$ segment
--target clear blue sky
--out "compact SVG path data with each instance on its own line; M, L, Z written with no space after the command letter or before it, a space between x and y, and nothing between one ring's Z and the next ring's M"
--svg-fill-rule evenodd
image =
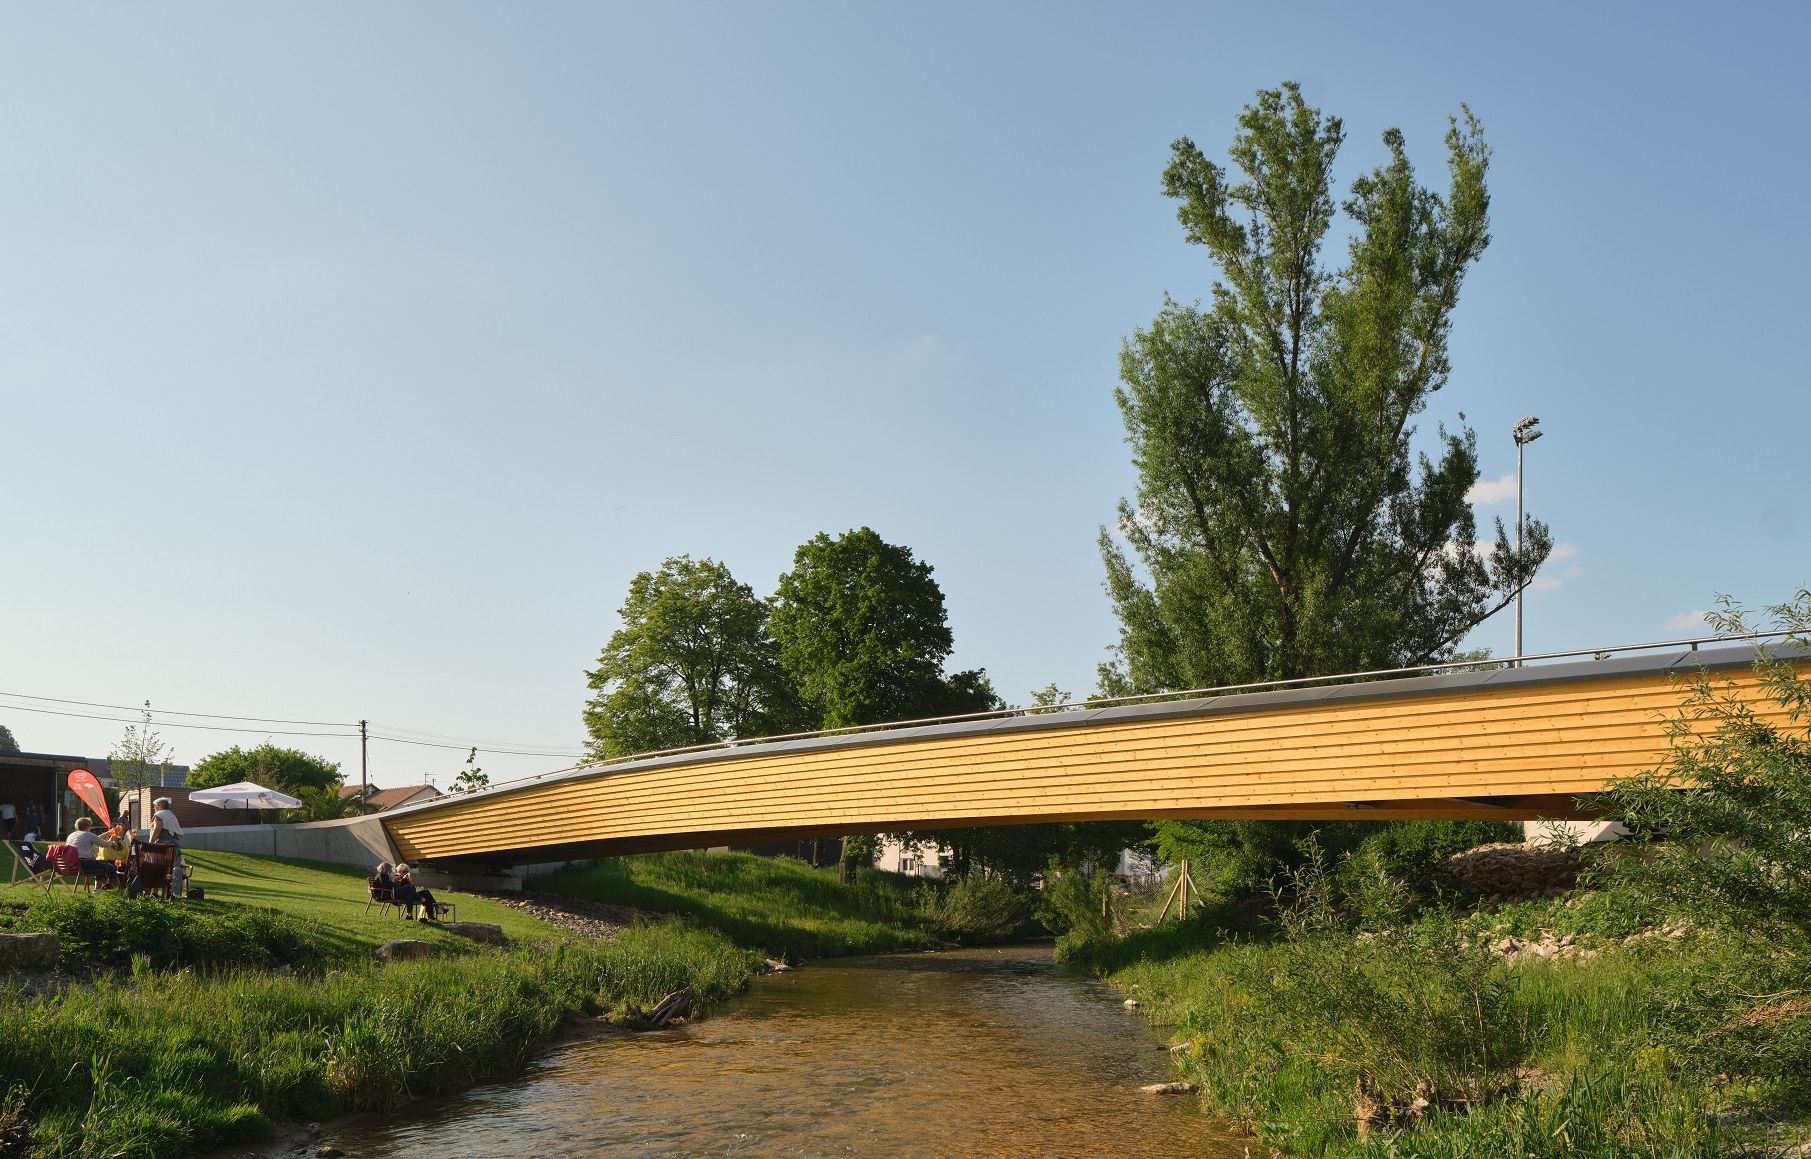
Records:
M536 6L439 4L10 7L0 17L0 462L0 691L196 711L382 723L444 734L578 748L584 681L632 574L680 552L717 557L763 594L810 535L866 524L931 561L947 595L961 666L986 666L1009 701L1051 681L1082 695L1115 634L1093 539L1132 480L1112 395L1119 342L1162 302L1207 294L1213 272L1157 191L1170 140L1185 133L1219 155L1252 91L1290 77L1348 128L1341 183L1380 160L1379 132L1400 125L1426 178L1439 182L1445 118L1468 101L1493 147L1494 244L1467 284L1453 342L1455 374L1422 426L1465 412L1480 434L1487 480L1514 469L1508 425L1532 412L1549 432L1530 452L1529 504L1566 546L1527 608L1530 651L1676 635L1715 592L1774 602L1811 577L1804 490L1808 118L1802 6L1399 6L1387 17L1357 5ZM0 709L27 749L104 755L120 725ZM465 754L374 745L377 783L450 777ZM248 735L166 729L185 762ZM559 761L498 755L480 762L496 773L536 771ZM306 737L297 742L356 766L356 744ZM1507 616L1477 631L1473 643L1508 650Z

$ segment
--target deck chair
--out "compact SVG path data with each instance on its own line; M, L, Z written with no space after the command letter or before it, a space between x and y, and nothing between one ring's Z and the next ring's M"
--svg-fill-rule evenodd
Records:
M147 893L156 894L168 901L172 896L172 879L177 849L176 844L139 842L134 841L128 856L126 879L128 896L141 896Z
M28 843L8 841L6 845L11 855L11 870L8 887L23 885L34 885L49 891L57 873L55 863L37 853L36 849ZM32 870L34 860L43 865L42 869ZM29 859L26 853L27 849L32 851Z

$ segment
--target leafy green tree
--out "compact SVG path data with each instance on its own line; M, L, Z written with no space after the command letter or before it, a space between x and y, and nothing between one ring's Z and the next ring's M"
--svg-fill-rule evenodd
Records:
M1784 644L1757 646L1758 690L1750 692L1702 670L1691 679L1683 709L1667 723L1672 744L1662 767L1612 783L1594 803L1632 831L1631 853L1618 858L1618 878L1683 917L1768 939L1801 955L1811 955L1811 746L1811 681L1798 668L1811 653L1811 590L1800 590L1791 601L1766 609L1777 628L1791 633ZM1744 635L1756 630L1740 607L1725 600L1721 611L1707 614L1706 620L1719 634Z
M990 710L1001 705L983 669L944 675L943 664L954 647L943 597L929 564L916 559L909 548L888 544L867 526L833 538L822 533L796 550L793 570L782 576L772 603L771 627L782 661L811 717L819 727L831 728Z
M292 794L303 802L302 808L286 811L292 819L304 822L334 820L355 816L361 812L361 802L356 795L342 795L338 784L324 787L297 787ZM265 810L256 810L261 817Z
M0 725L0 755L14 755L22 751L13 734L7 726Z
M1104 527L1099 540L1122 633L1114 662L1102 668L1102 690L1123 694L1437 662L1530 580L1551 547L1547 527L1529 518L1520 554L1499 519L1492 553L1479 552L1467 493L1479 476L1474 433L1438 430L1435 458L1411 459L1414 421L1451 372L1446 342L1464 274L1488 244L1487 148L1470 110L1446 135L1450 186L1444 196L1417 184L1399 129L1382 135L1389 161L1357 179L1342 206L1352 226L1344 268L1328 270L1320 252L1336 217L1331 174L1345 132L1339 120L1308 106L1292 83L1245 108L1229 154L1242 180L1212 162L1187 137L1176 141L1162 181L1190 243L1204 246L1221 273L1210 309L1168 302L1155 321L1124 343L1118 399L1138 474L1136 500L1120 502L1118 526L1149 580Z
M588 678L595 693L583 712L592 756L599 758L785 731L798 722L796 703L768 629L768 606L718 562L681 556L668 559L658 572L638 573L619 612L624 626L613 634Z
M1723 1073L1784 1083L1802 1091L1811 1072L1811 1015L1802 996L1811 991L1811 734L1811 680L1801 668L1811 656L1811 590L1800 589L1789 602L1766 609L1775 627L1792 633L1784 643L1757 645L1757 684L1744 687L1702 670L1689 680L1684 706L1668 723L1671 745L1661 767L1614 782L1592 802L1632 832L1600 853L1599 872L1653 914L1682 918L1716 936L1697 939L1652 1031L1653 1042L1700 1075ZM1719 633L1744 634L1752 630L1744 610L1726 600L1707 620Z
M191 789L208 788L248 781L303 799L302 789L331 789L336 793L342 782L338 763L294 749L280 747L268 742L245 750L237 745L204 758L191 769L185 785Z

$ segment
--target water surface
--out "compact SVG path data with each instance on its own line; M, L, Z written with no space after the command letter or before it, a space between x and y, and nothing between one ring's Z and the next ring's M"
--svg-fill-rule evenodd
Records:
M1104 986L1055 967L1047 944L833 960L756 980L750 993L691 1026L570 1046L543 1058L522 1078L337 1132L332 1139L351 1156L525 1157L608 1156L1128 1156L1141 1159L1244 1155L1244 1149L1217 1135L1190 1098L1139 1093L1138 1085L1169 1080L1168 1059L1144 1022Z

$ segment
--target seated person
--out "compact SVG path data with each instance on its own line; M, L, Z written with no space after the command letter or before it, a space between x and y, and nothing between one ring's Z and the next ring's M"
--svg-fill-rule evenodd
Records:
M183 835L179 822L172 810L172 802L170 798L164 797L154 801L155 812L153 816L148 836L150 843L177 843Z
M418 905L422 907L424 920L435 920L441 908L429 891L417 888L411 880L409 867L404 863L398 863L394 868L393 896L399 901L404 902L406 909L405 916L414 920L413 906Z
M66 843L76 849L82 873L95 878L103 884L117 884L118 876L116 865L96 857L97 848L118 848L115 844L92 830L93 822L88 816L77 819L75 830L68 837Z

